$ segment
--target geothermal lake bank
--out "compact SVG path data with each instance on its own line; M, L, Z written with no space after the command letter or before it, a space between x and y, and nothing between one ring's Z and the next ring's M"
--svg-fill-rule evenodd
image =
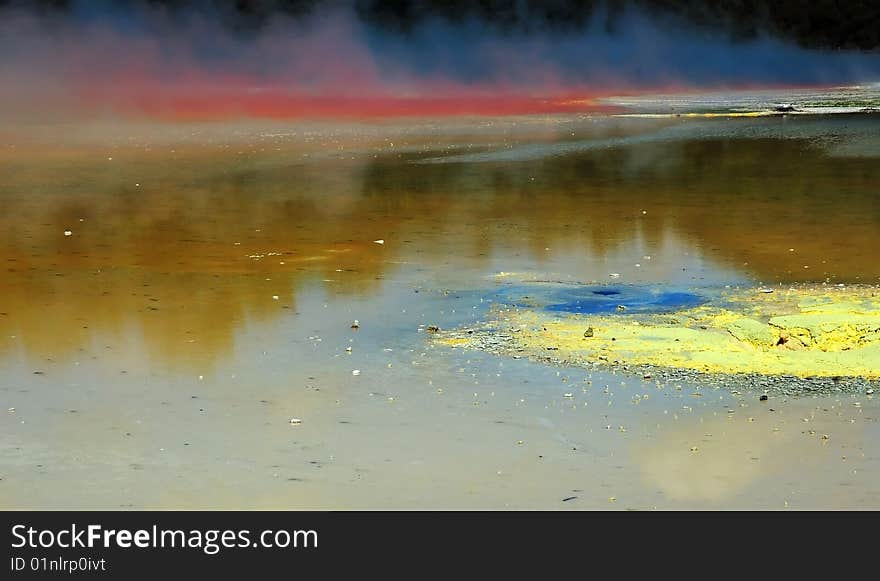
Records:
M0 410L0 497L5 508L634 508L880 508L880 402L871 387L876 379L876 241L880 236L880 116L861 114L714 118L566 116L334 125L310 123L36 125L4 129L0 165Z
M702 294L665 291L655 288L602 285L545 284L516 285L520 298L497 303L487 321L444 333L437 338L441 344L481 350L512 357L580 367L613 366L648 379L656 377L669 381L702 380L733 389L780 393L789 396L843 392L871 395L880 387L880 288L869 286L800 286L783 289L702 289ZM509 288L506 295L518 294Z

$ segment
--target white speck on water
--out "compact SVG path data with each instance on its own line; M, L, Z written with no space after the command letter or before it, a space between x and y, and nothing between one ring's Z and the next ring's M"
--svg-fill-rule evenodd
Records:
M362 372L358 369L354 369L356 370L352 370L352 375L355 376L359 376L361 373Z
M64 236L70 236L72 235L72 231L68 230L65 230L64 232Z

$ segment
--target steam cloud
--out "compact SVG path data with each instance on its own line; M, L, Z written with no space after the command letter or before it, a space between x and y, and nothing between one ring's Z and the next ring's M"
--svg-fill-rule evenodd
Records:
M185 9L165 2L124 3L66 2L62 12L11 3L0 11L0 113L3 117L99 114L171 118L294 117L373 117L419 115L538 113L591 110L596 97L618 93L760 86L843 84L880 78L880 53L809 48L754 30L744 38L641 9L637 3L594 2L588 17L562 30L544 17L525 27L521 12L502 22L467 12L455 19L433 10L402 21L374 8L365 13L364 3L296 3L296 10L263 9L259 17L237 19L203 1Z

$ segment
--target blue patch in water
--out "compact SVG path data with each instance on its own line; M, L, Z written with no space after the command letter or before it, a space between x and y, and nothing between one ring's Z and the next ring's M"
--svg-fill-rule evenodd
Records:
M666 313L694 307L706 302L706 299L695 294L684 292L662 291L639 286L597 287L585 287L567 288L553 293L549 298L551 303L545 308L550 311L589 314L633 313L640 314Z
M607 289L592 290L593 294L604 296L610 296L619 295L622 293L618 290L612 289Z

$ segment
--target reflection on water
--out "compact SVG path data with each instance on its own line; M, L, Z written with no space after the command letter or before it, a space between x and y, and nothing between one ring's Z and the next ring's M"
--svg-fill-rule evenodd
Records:
M155 351L184 360L211 353L229 354L233 329L244 320L261 320L278 311L272 296L283 297L295 309L295 290L306 281L318 281L336 295L371 293L402 261L428 269L457 256L471 269L489 268L500 256L523 255L538 263L555 254L578 254L598 260L637 237L650 252L674 236L715 265L764 282L803 280L870 283L880 278L880 264L864 256L880 233L880 217L875 202L880 173L876 159L830 157L806 140L714 138L642 144L514 163L413 164L420 154L382 154L311 163L293 162L280 153L248 156L209 150L182 155L122 150L113 158L54 158L47 162L8 152L3 166L0 256L5 264L1 348L11 349L10 334L38 356L57 356L83 346L97 332L114 334L135 323ZM649 260L633 255L632 261L654 269L661 280L679 269L679 256L660 253ZM608 274L599 268L578 273L601 280Z
M527 271L568 280L607 281L614 272L621 282L669 282L689 287L745 281L877 282L880 264L866 255L880 235L880 216L876 204L880 166L871 155L841 155L845 145L832 137L787 136L775 123L808 124L816 121L770 119L706 134L698 123L608 120L511 133L496 129L457 133L429 127L420 135L388 129L366 138L330 142L291 133L185 143L50 146L8 144L0 156L0 362L4 394L27 393L52 408L43 377L78 377L70 393L102 402L109 418L163 384L216 372L215 394L251 389L283 399L280 380L299 389L341 356L349 331L345 320L372 318L375 355L357 365L382 371L386 387L400 386L402 358L386 369L381 346L419 346L421 334L401 334L422 324L450 325L475 303L451 307L429 302L439 291L486 289L488 277L500 271ZM724 473L723 462L709 471L690 458L665 462L660 440L643 470L674 498L682 494L718 501L753 477L748 469L728 478L724 486L671 482L664 472ZM122 429L112 422L48 435L7 436L7 449L42 447L59 454L57 442L101 446L101 430ZM542 146L552 153L515 160L456 160L460 151L490 151ZM334 374L309 409L331 410L351 379L349 365ZM266 369L261 362L271 333L281 333L289 350ZM330 359L309 361L308 352L325 336L337 341ZM251 387L218 378L236 376L245 366L255 375ZM880 130L877 117L838 121L864 129ZM144 463L143 452L126 447L119 464ZM667 130L671 138L620 140L616 138ZM556 143L578 143L601 138L601 146L554 149ZM255 410L251 432L271 437L258 427L265 417ZM773 132L754 132L755 123L774 124ZM734 434L734 450L744 450L744 439ZM74 367L82 364L91 375L77 376ZM106 461L111 448L91 454ZM420 163L448 155L447 163ZM259 447L259 442L246 439L240 445ZM169 397L157 392L157 407Z
M782 508L786 505L802 506L823 495L826 507L859 508L859 502L851 496L850 488L859 475L858 464L864 459L859 442L865 438L864 423L853 419L859 417L859 411L849 401L829 399L817 406L815 401L791 401L780 404L757 404L736 406L711 414L701 414L696 417L666 417L651 439L637 443L633 448L633 459L640 466L645 484L658 487L668 499L681 506L705 507L722 504L742 508L755 507ZM768 500L766 490L783 488L783 507Z

